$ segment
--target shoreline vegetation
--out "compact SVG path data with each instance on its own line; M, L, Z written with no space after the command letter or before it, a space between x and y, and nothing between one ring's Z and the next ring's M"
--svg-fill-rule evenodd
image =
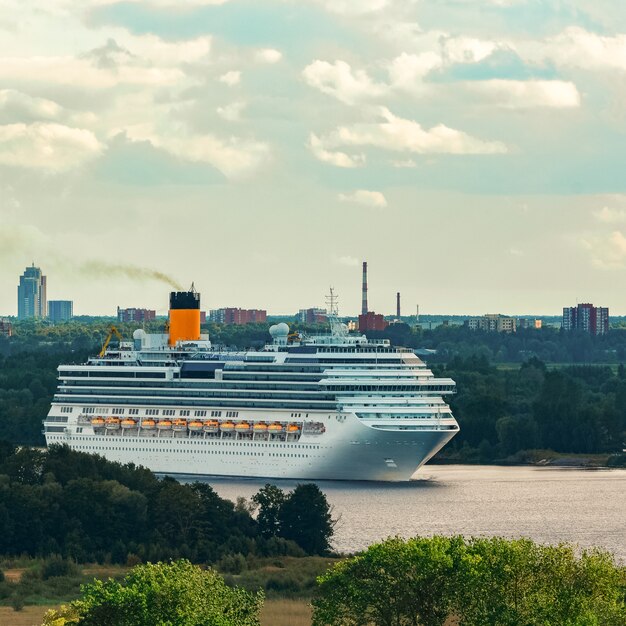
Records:
M361 625L363 614L371 624L412 624L428 626L540 623L622 626L626 617L626 569L602 549L582 550L568 544L544 545L525 539L442 537L389 538L356 555L332 554L331 543L335 521L324 494L314 484L302 484L287 492L274 485L266 485L249 500L224 501L206 484L181 484L169 478L158 478L146 468L124 465L60 445L46 450L20 449L0 442L0 605L21 618L6 623L34 626L149 626L162 623L190 626L205 622L221 626Z

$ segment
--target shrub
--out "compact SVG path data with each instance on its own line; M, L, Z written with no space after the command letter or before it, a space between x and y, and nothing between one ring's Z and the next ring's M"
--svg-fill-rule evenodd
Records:
M53 577L74 576L78 575L80 571L76 564L70 559L64 559L59 555L52 555L43 562L41 573L41 578L45 581Z

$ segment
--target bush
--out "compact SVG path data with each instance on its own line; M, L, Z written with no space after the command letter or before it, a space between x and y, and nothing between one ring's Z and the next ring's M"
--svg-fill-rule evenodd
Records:
M313 625L318 626L333 624L411 624L415 626L441 626L453 614L462 626L484 626L490 624L502 626L538 625L615 626L626 624L626 570L616 564L612 556L600 550L580 552L570 545L539 545L528 539L512 540L497 538L465 540L461 537L435 537L404 540L396 537L372 546L362 554L341 562L318 579L318 594L314 600Z
M16 594L12 596L11 601L11 606L15 612L19 612L23 610L25 603L24 597L20 594Z
M59 555L53 555L44 561L41 570L41 578L45 581L51 578L56 577L74 576L78 575L80 571L76 564L70 559L64 559Z
M247 569L248 565L245 557L240 552L232 555L226 555L220 559L217 564L217 569L221 572L238 575Z

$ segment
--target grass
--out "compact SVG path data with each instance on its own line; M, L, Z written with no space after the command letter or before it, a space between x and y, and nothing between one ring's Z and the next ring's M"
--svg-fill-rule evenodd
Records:
M274 557L272 558L256 559L248 564L248 569L236 575L230 574L224 574L225 579L229 585L236 585L251 591L263 589L267 598L296 599L307 599L311 597L316 585L316 578L321 575L340 559L319 557Z
M22 610L18 612L14 611L11 607L4 606L0 606L0 624L7 626L39 626L42 622L45 612L54 606L27 606Z
M310 626L311 622L311 608L308 600L278 599L266 599L261 614L261 626Z

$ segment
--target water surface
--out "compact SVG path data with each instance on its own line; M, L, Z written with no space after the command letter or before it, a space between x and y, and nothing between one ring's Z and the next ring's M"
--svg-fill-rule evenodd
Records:
M407 537L417 535L452 534L517 537L523 536L545 543L574 542L584 546L601 546L613 552L622 562L626 562L626 470L589 470L562 468L471 466L444 466L433 465L424 467L417 475L420 479L409 483L373 483L317 481L333 507L333 515L339 518L333 544L339 552L352 552L360 550L372 543L392 535ZM239 496L249 498L268 481L255 479L248 480L215 478L207 480L221 496L234 501ZM296 485L297 481L271 481L286 490Z

